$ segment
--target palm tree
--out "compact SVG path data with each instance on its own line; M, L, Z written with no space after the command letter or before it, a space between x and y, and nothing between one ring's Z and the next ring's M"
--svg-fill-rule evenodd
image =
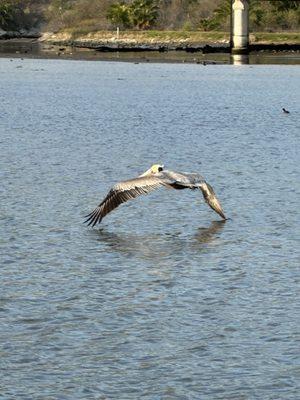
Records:
M139 29L147 29L154 25L158 17L158 12L159 8L156 0L136 0L132 3L131 10L132 20L134 25Z

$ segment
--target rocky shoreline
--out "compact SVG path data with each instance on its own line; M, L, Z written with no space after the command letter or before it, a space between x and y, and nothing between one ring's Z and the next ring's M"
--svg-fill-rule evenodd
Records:
M50 41L49 44L60 46L64 46L90 49L103 52L134 52L155 51L159 52L178 51L183 51L190 53L202 52L203 54L216 53L230 53L230 46L222 44L200 44L196 45L190 44L181 45L176 43L157 43L153 44L145 43L131 44L119 42L117 43L109 43L68 41ZM249 47L249 52L266 51L287 52L300 51L300 44L251 44Z
M45 33L41 36L40 41L46 43L59 46L66 46L91 49L106 52L112 52L116 51L121 52L132 51L132 52L155 51L161 52L172 51L178 51L210 53L230 53L230 45L228 39L200 41L190 38L183 39L179 38L175 40L171 38L149 38L137 35L120 37L116 37L112 33L108 34L90 34L77 38L73 38L72 35L64 33L56 34ZM249 49L250 51L300 51L300 43L276 43L254 42L255 36L250 34L250 40L252 39Z
M148 38L142 35L137 34L127 35L129 36L123 34L122 37L118 37L110 32L105 33L98 33L83 35L82 37L74 38L71 34L63 33L54 34L48 33L44 33L39 40L40 42L59 46L64 46L80 48L85 48L105 52L112 52L116 51L121 52L131 51L132 52L155 51L161 52L172 51L177 51L196 52L200 51L204 53L225 52L229 52L229 44L228 40L203 42L199 42L192 40L179 38L175 40L171 38Z
M49 32L41 34L40 32L31 30L32 31L6 32L0 29L0 42L22 42L25 40L30 40L30 45L36 45L42 47L49 47L54 46L59 49L57 55L61 55L64 47L91 50L104 53L125 52L141 53L144 52L155 52L159 53L174 52L199 53L203 54L224 53L230 53L230 48L229 41L223 37L218 40L213 40L199 41L200 35L186 34L186 38L179 35L175 38L170 35L151 37L150 35L138 33L132 33L128 34L124 33L118 37L115 32L98 32L90 33L76 37L70 33L66 32L53 33ZM255 42L255 35L251 35L252 42L249 48L250 52L300 52L300 43L275 43Z
M20 39L38 39L42 37L42 33L37 30L32 29L32 30L9 31L5 31L2 29L0 29L0 40Z
M229 53L230 51L229 45L209 44L202 44L196 45L188 44L182 45L175 43L170 43L166 44L161 42L149 44L150 43L136 43L130 44L121 42L113 43L96 42L64 41L51 41L46 43L58 46L62 46L91 49L102 52L141 52L154 51L164 53L162 52L175 51L184 51L190 53L200 52L205 53Z

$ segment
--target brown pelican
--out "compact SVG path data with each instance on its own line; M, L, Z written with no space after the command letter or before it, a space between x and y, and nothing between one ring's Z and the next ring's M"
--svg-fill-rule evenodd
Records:
M163 165L156 164L141 175L133 179L122 181L113 186L104 199L91 213L86 216L86 223L93 226L100 222L106 215L120 205L128 200L133 199L143 194L147 194L150 192L163 186L169 188L178 189L200 189L207 204L225 220L226 218L222 207L215 194L213 189L199 173L183 173L165 170Z
M290 112L284 108L282 108L283 113L289 114Z

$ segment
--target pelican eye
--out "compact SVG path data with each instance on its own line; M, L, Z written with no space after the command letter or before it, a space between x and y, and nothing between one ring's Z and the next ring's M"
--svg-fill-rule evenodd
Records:
M158 167L158 172L162 172L163 170L163 168L162 167Z

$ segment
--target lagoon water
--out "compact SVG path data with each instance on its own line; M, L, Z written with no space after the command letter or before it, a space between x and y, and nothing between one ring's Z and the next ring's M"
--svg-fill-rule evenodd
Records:
M299 146L300 124L300 68L293 66L214 66L167 64L142 64L86 61L0 59L0 177L0 239L1 261L0 321L1 369L0 399L78 400L89 399L143 400L298 399L300 391L299 348L300 219ZM84 216L94 208L116 181L136 176L158 161L170 169L201 172L213 186L229 218L225 223L203 203L201 192L161 190L126 204L105 218L96 230L82 224ZM289 115L282 114L281 107L291 110Z

